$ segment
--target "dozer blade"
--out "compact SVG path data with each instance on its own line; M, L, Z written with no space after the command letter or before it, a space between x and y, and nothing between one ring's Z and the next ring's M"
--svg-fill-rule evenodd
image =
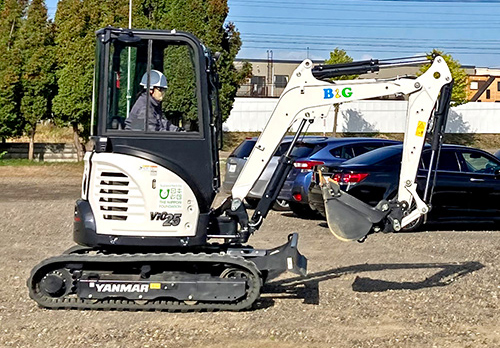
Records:
M343 241L351 241L362 240L372 229L373 225L380 222L387 214L370 206L356 198L340 190L337 183L329 180L326 185L322 185L322 191L325 207L325 212L329 228L333 235Z

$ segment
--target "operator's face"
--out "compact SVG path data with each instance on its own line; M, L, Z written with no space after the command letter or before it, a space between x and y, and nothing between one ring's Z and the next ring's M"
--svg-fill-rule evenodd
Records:
M162 101L166 90L165 88L155 87L152 90L151 95L156 101L160 102Z

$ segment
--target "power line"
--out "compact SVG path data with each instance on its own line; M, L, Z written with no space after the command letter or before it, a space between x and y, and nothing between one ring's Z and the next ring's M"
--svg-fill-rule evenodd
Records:
M449 7L449 4L460 4L460 6L475 6L483 4L494 5L500 4L500 0L439 0L435 1L429 0L353 0L361 3L353 3L350 1L346 1L342 3L336 2L317 2L307 1L307 7L308 11L312 7L318 7L336 9L344 7L352 8L353 7L372 7L373 3L380 2L380 6L385 2L394 2L390 6L405 7L414 7L416 3L420 3L433 4L432 7ZM300 6L301 9L305 9L303 1L296 2L292 1L276 1L254 0L250 2L247 0L229 0L229 6L237 5L239 6L243 5L247 6L264 5L279 5L283 7L296 6Z
M463 42L469 42L474 43L478 42L483 43L500 44L500 40L482 39L462 39L458 40L454 39L446 39L426 38L415 39L413 38L391 37L387 38L375 37L345 36L314 35L312 36L299 35L279 34L265 33L267 34L255 33L240 33L246 37L253 37L276 38L281 39L285 38L290 39L302 39L306 40L311 39L323 39L346 40L358 40L381 41L388 41L392 42L395 41L410 42L414 41L419 42L429 42L429 40L434 40L434 42L450 42L454 43L458 41Z
M368 6L364 9L354 8L335 8L335 14L342 12L351 12L355 15L358 15L360 13L372 14L376 13L389 14L408 14L407 10L400 10L384 9L378 10L373 8L373 6ZM458 13L446 11L447 12L427 11L412 11L412 15L432 15L436 16L443 15L450 17L453 16L470 18L472 16L497 18L499 16L497 14L487 13ZM268 8L291 9L298 9L303 10L303 7L292 7L277 5L270 5L268 4L264 7ZM314 8L308 7L307 10L318 11L324 12L326 10L323 8ZM243 4L236 6L244 6Z
M374 49L370 50L353 48L355 49L349 49L349 52L355 52L372 53L376 52L381 53L397 53L412 54L425 52L425 50L418 50L418 51L406 49L400 49L396 50L390 49ZM302 51L306 52L307 47L289 48L284 48L264 46L251 46L243 45L242 49L243 48L248 49L271 49L274 51ZM492 52L480 52L475 51L463 52L458 52L452 50L444 52L449 54L472 55L491 55ZM321 52L323 53L331 51L327 49L321 49L313 48L309 47L309 51ZM500 50L496 53L500 54Z
M421 48L426 49L436 47L436 45L429 44L423 45L424 44L403 45L400 43L396 43L392 44L388 43L351 43L347 42L342 45L349 47L392 47L396 48L398 47L417 48ZM271 44L304 45L308 45L323 46L332 47L336 44L326 43L320 43L312 41L288 41L266 40L253 40L245 40L245 42L254 43ZM468 46L456 46L438 45L439 47L444 49L463 50L480 50L500 52L500 47Z
M352 18L346 19L330 18L304 17L300 17L300 20L304 21L319 22L330 23L330 22L342 24L346 23L357 23L378 24L379 22L384 23L401 23L408 24L408 19L371 19L369 23L367 23L366 19ZM235 19L241 18L244 20L236 20L238 21L245 22L245 19L252 20L259 19L271 23L275 23L280 20L283 23L287 23L287 21L293 21L293 23L297 23L297 18L273 16L233 16L230 18ZM449 20L440 20L438 23L442 25L456 24L458 21L451 19ZM478 19L473 22L469 20L467 24L476 26L484 24L484 19ZM500 21L488 21L488 25L495 24L500 24ZM415 19L414 22L420 26L422 25L422 21L419 19ZM459 23L462 25L464 23Z
M235 21L236 24L241 23L265 25L286 25L299 26L297 25L320 27L325 26L347 28L366 28L389 29L407 29L411 28L422 29L460 30L469 30L469 29L490 31L493 29L492 26L500 28L500 22L488 22L488 26L482 26L478 27L479 24L468 23L466 24L461 23L451 24L445 24L437 22L429 23L423 29L421 22L410 23L402 21L400 24L394 24L390 25L386 24L382 21L379 23L373 22L367 23L366 21L355 23L349 20L332 22L310 21L299 21L291 19L290 21L277 21L243 20Z
M480 3L491 4L500 4L500 0L365 0L363 1L376 2L404 2L431 3L467 3L476 4Z
M497 64L500 53L500 38L494 33L500 30L500 7L500 0L408 0L346 0L342 1L316 0L301 1L291 0L229 0L230 12L228 17L240 30L243 52L249 52L253 49L261 50L270 49L297 55L296 51L305 53L307 47L312 52L319 52L323 55L338 47L348 51L379 55L410 54L430 51L435 48L459 56L476 56L478 61L489 61L485 64Z

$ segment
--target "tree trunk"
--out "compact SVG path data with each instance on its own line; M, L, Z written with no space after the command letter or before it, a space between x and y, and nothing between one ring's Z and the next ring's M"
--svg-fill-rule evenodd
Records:
M333 130L333 137L337 137L337 124L339 109L340 104L335 104L334 107L334 113Z
M84 156L84 149L80 141L79 137L78 124L76 123L72 123L73 131L73 135L74 145L76 149L77 153L77 157L78 161L82 161Z
M30 132L29 148L28 153L28 158L29 160L33 160L34 158L34 141L36 130L36 126L33 126Z

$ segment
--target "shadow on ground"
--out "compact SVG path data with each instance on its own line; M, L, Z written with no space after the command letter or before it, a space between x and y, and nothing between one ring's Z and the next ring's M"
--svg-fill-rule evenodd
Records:
M434 222L426 224L420 228L420 230L408 232L402 231L398 233L418 233L422 232L443 231L449 231L453 232L462 231L498 231L499 227L499 223L490 221L482 221L472 222L468 221L464 222L460 222ZM328 224L325 221L318 223L318 226L325 228L328 228Z
M275 299L284 298L294 298L301 299L307 304L319 304L319 283L328 280L338 278L345 275L367 272L390 270L435 269L439 270L431 276L419 281L411 282L396 282L357 276L352 285L353 292L383 292L391 290L417 290L425 288L440 287L447 286L456 280L485 267L479 262L472 261L460 263L437 263L395 264L363 264L337 268L310 274L305 277L298 277L270 282L264 286L263 293L264 297L259 301L258 307L263 308L269 307L273 305Z

